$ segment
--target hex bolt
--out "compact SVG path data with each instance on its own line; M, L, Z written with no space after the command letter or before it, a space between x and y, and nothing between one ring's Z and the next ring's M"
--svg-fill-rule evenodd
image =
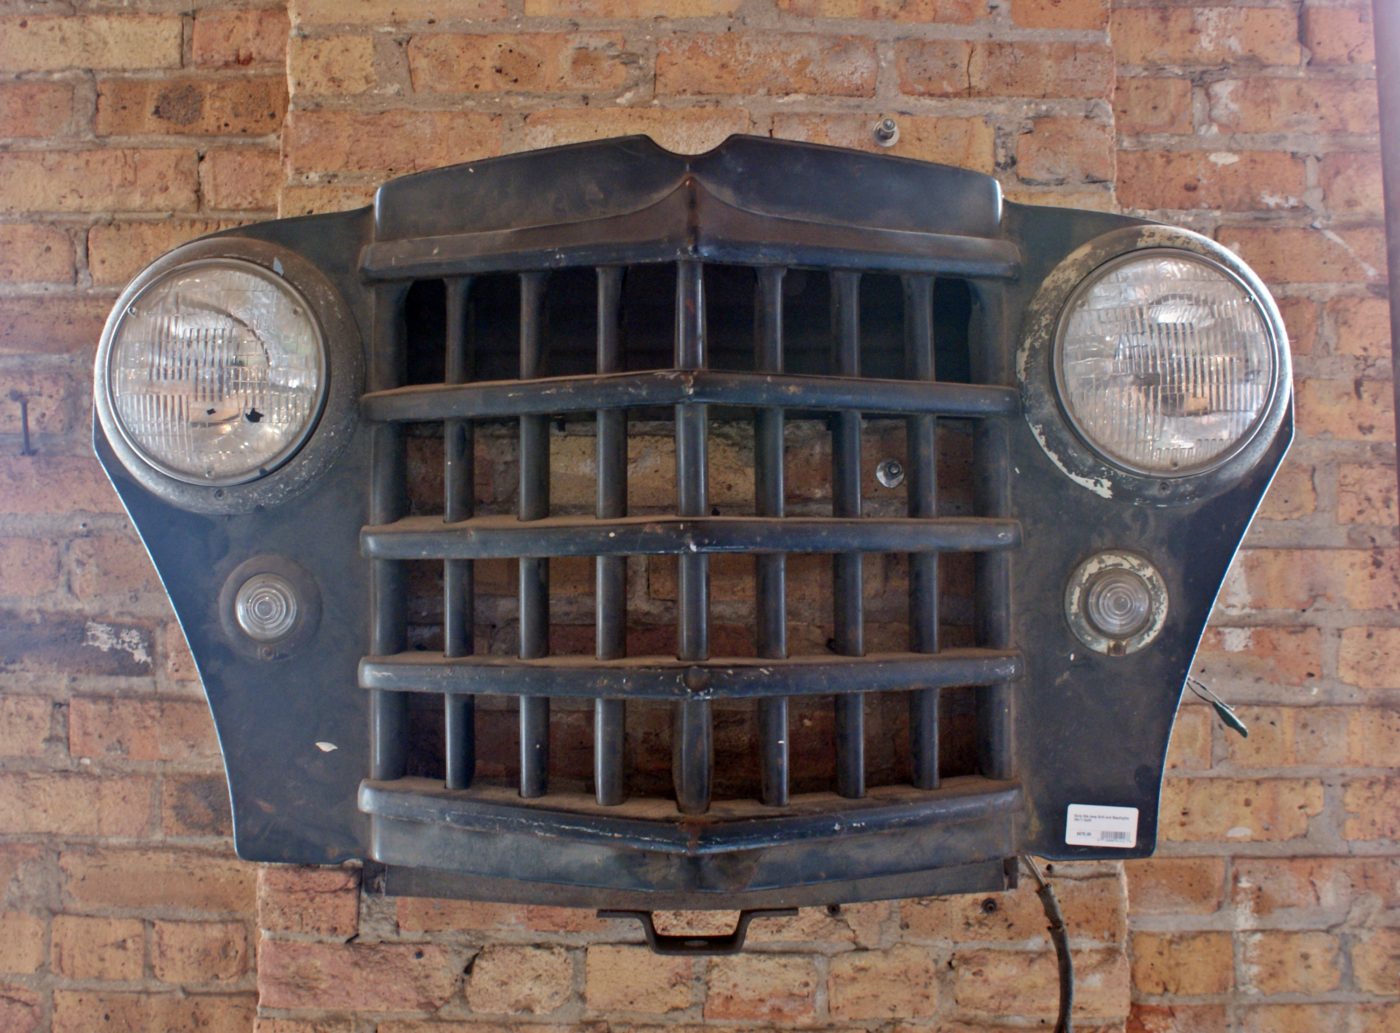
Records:
M893 489L898 487L904 482L905 472L902 464L899 460L892 458L886 458L878 464L875 472L878 482L884 487Z
M890 147L897 143L899 136L899 128L894 118L886 116L877 121L873 130L874 138L877 144L883 147Z

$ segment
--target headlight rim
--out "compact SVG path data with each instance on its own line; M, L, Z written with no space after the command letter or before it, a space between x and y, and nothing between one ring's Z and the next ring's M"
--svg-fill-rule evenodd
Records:
M1027 309L1017 364L1025 417L1042 450L1072 481L1097 494L1153 505L1173 505L1210 497L1227 490L1250 472L1273 445L1291 416L1291 365L1286 330L1279 310L1266 286L1246 264L1224 246L1194 231L1152 223L1137 223L1110 230L1083 243L1055 265L1045 277ZM1240 284L1261 314L1274 350L1274 374L1268 399L1250 431L1216 463L1179 472L1148 472L1132 469L1099 451L1076 427L1061 398L1055 372L1059 339L1070 301L1095 272L1110 263L1153 250L1170 250L1211 264Z
M183 244L145 267L122 291L108 316L97 350L94 371L95 432L99 449L105 443L127 474L163 500L189 511L216 514L247 512L281 503L305 489L345 448L355 423L365 373L361 330L342 294L323 271L305 257L281 245L232 232ZM319 409L293 447L279 454L277 465L256 478L230 483L190 480L168 473L130 441L113 406L109 371L114 340L127 308L149 288L180 268L215 260L246 263L283 282L306 305L321 340L323 386Z

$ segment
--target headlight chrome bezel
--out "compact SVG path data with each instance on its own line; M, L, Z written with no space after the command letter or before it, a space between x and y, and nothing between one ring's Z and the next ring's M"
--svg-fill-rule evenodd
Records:
M1291 410L1291 371L1286 332L1278 309L1264 283L1235 255L1217 242L1188 230L1157 225L1137 225L1110 231L1083 244L1049 272L1028 309L1022 343L1017 359L1026 417L1044 452L1075 482L1105 497L1122 497L1155 504L1174 504L1214 495L1228 488L1257 464ZM1137 467L1102 450L1079 425L1062 396L1059 366L1060 344L1072 305L1096 280L1118 264L1155 251L1206 264L1240 286L1261 316L1273 350L1273 374L1264 405L1249 429L1238 441L1208 462L1184 470L1162 471Z
M306 258L279 245L244 237L226 236L202 239L177 248L143 270L123 291L109 315L97 352L94 375L96 421L107 443L131 477L162 499L189 511L212 513L244 512L279 503L304 488L339 454L350 434L363 381L362 339L354 318L336 287ZM267 472L244 479L197 480L167 468L132 440L114 406L111 366L114 343L129 307L153 287L184 269L221 264L257 270L257 274L282 282L295 300L304 304L319 337L322 363L320 401L302 431L268 463Z

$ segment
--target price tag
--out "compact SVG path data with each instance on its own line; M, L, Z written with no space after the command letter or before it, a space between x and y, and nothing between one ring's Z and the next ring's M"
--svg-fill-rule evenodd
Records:
M1065 841L1068 844L1128 849L1136 846L1139 811L1136 807L1072 804L1068 806Z

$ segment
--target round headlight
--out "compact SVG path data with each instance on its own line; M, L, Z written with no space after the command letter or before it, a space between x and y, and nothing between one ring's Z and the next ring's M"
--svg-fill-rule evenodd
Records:
M106 372L108 402L120 433L144 461L169 476L198 485L231 485L258 479L287 461L305 441L320 413L326 394L326 359L323 333L304 297L285 280L257 263L231 258L214 258L181 264L154 278L130 299L111 327Z
M1279 374L1275 337L1257 296L1234 274L1205 257L1182 250L1155 247L1121 256L1092 271L1069 297L1060 320L1054 358L1054 374L1060 400L1071 423L1088 444L1112 463L1133 472L1160 477L1201 473L1226 461L1250 440L1264 418L1274 395Z

